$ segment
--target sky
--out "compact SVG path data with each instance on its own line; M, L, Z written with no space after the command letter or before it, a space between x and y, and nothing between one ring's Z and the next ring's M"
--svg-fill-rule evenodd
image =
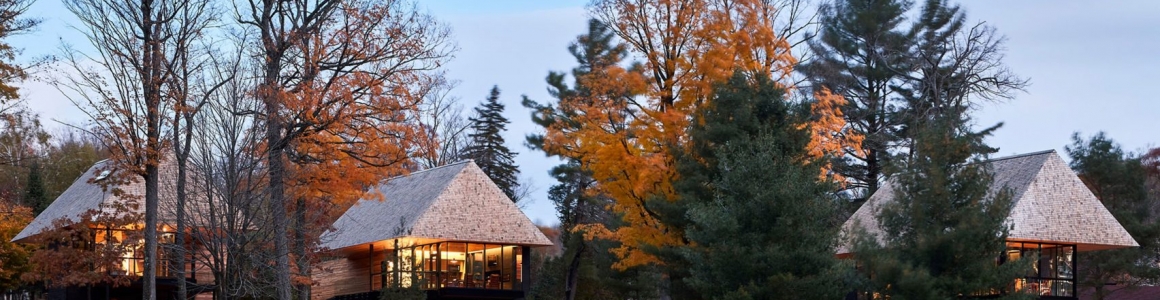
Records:
M987 143L999 149L999 156L1053 149L1063 155L1074 131L1086 136L1103 131L1129 151L1160 146L1160 101L1155 99L1156 75L1160 68L1160 1L1117 1L1113 3L1071 0L974 0L961 2L970 20L985 22L1007 37L1005 63L1013 72L1030 80L1031 85L1012 99L985 104L974 114L980 126L1005 123ZM446 66L449 78L460 81L453 93L467 109L481 102L493 85L502 89L501 100L506 106L505 116L511 120L505 138L509 148L520 153L516 157L523 179L531 181L536 189L522 210L538 224L551 225L559 223L553 206L546 197L548 188L556 182L546 172L559 162L523 146L524 135L541 131L530 121L529 112L520 105L522 94L539 101L550 99L544 79L549 71L568 71L576 64L565 48L586 29L586 1L570 0L535 1L529 0L470 1L466 0L420 0L419 5L452 28L459 50ZM45 21L36 33L13 38L10 43L24 50L21 60L58 53L62 42L84 48L85 41L73 27L77 21L57 0L38 0L27 14ZM46 84L35 80L24 83L22 92L30 107L44 118L66 124L84 124L84 114ZM51 76L52 70L43 70L36 75ZM64 126L50 121L49 128Z

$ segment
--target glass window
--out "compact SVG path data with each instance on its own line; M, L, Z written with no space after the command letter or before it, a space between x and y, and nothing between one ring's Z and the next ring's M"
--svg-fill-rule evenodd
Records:
M1074 297L1075 293L1074 255L1076 246L1072 245L1033 243L1008 243L1008 250L1004 261L1011 261L1019 259L1036 259L1031 269L1024 279L1017 280L1014 285L1014 289L1027 291L1042 296L1061 296Z
M431 244L414 246L391 250L398 262L398 269L391 267L393 272L397 272L399 287L409 287L414 283L425 289L454 288L472 288L518 290L523 280L522 273L522 247L513 245L453 242L443 242ZM397 275L390 274L391 278Z

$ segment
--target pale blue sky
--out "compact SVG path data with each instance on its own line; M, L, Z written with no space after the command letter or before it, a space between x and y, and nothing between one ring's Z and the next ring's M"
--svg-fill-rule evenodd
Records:
M975 0L962 2L970 19L986 21L1008 37L1007 65L1015 72L1031 79L1032 85L1013 100L989 104L977 113L980 124L1007 123L988 143L1000 148L1000 156L1055 148L1062 152L1072 132L1080 131L1086 134L1105 131L1127 149L1136 150L1160 144L1160 101L1155 100L1156 74L1160 69L1160 1L1117 1L1113 4L1073 0L1062 1L1038 0L1022 1ZM524 210L534 221L546 224L558 223L554 209L546 197L547 188L555 183L545 172L556 162L523 146L523 135L539 130L529 122L528 113L519 103L521 94L539 100L548 100L544 78L549 70L568 70L576 64L565 48L585 27L587 1L507 1L428 0L419 2L433 14L450 25L461 50L447 66L449 76L462 82L453 93L469 108L483 99L492 85L498 85L512 123L506 137L510 148L520 152L517 161L524 177L531 178L538 189ZM29 13L46 21L36 34L13 39L14 46L26 48L25 57L54 53L61 40L82 44L74 30L66 26L74 19L56 0L40 0ZM29 106L47 118L81 124L81 114L52 89L40 83L28 82L23 92L29 100Z

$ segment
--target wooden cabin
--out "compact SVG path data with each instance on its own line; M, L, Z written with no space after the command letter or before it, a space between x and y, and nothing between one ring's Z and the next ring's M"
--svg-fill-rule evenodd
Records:
M46 242L35 239L48 231L57 229L58 222L76 225L83 224L82 215L97 218L102 215L119 214L143 214L145 209L143 204L144 182L134 175L118 179L119 172L123 171L112 168L109 161L105 160L96 163L78 178L39 215L13 238L12 242L29 243ZM175 242L176 167L170 160L161 164L160 182L159 225L158 235L159 243L157 271L157 291L159 299L174 299L179 278L175 276L173 261L162 249ZM122 224L115 228L94 224L86 225L92 227L90 240L93 245L70 245L74 247L97 247L113 242L125 249L121 261L115 269L104 271L116 276L140 277L144 271L144 243L141 237L132 238L130 231L138 231L144 227L143 218L134 223ZM116 286L101 284L88 287L75 286L49 289L48 299L133 299L142 297L141 281L137 278L127 286ZM208 299L213 280L212 272L189 257L184 265L189 291L199 299ZM188 210L207 205L204 198L190 197ZM186 238L187 248L197 252L200 247L194 240ZM114 205L120 205L123 209L113 209ZM196 188L191 184L191 195Z
M1139 247L1137 243L1054 150L993 159L986 162L994 178L991 188L992 195L1004 188L1010 189L1015 203L1006 221L1012 226L1007 239L1007 251L1001 255L1000 260L1038 255L1040 259L1034 265L1034 272L1012 284L1015 289L1027 291L1040 295L1041 299L1077 299L1076 274L1077 255L1083 252L1132 247ZM879 207L894 200L893 183L889 181L866 201L842 227L844 233L854 232L859 227L872 234L880 234L882 230L875 216ZM839 247L838 257L851 255L849 242Z
M312 290L312 299L376 299L383 288L418 288L426 291L429 299L520 299L530 287L530 268L525 265L532 247L549 246L553 244L474 162L464 161L387 180L367 199L361 199L338 219L331 230L321 236L326 258L317 265L313 278L316 283Z

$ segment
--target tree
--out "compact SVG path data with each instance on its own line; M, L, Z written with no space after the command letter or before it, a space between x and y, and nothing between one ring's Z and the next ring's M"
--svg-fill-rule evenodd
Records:
M33 210L34 213L38 214L44 210L52 202L48 197L42 176L41 165L37 162L33 162L29 169L27 177L26 186L23 196L23 202L30 206Z
M34 261L30 260L35 249L33 245L16 243L11 241L27 224L31 222L34 216L30 208L16 204L8 197L1 197L0 202L0 291L12 291L24 285L21 276L26 273L31 271L34 265Z
M25 66L21 66L14 62L20 50L4 41L13 36L31 32L38 26L42 20L22 17L34 1L30 0L2 0L0 4L0 24L0 114L7 113L12 104L19 98L17 83L27 78L28 74Z
M305 233L321 233L321 225L365 194L364 187L405 172L411 166L410 157L416 152L421 128L415 120L420 99L413 93L450 54L455 48L448 42L449 31L429 16L419 12L415 4L404 1L297 1L263 0L237 4L238 20L257 34L259 40L249 49L257 58L258 83L255 93L261 104L253 113L259 114L265 136L262 154L268 178L267 193L273 218L276 299L287 300L293 296L292 285L297 288L299 297L308 299L310 286L308 249L318 236ZM290 256L296 257L296 274L291 273ZM307 210L321 219L307 220ZM294 235L293 253L288 235ZM280 212L293 212L293 225L290 217Z
M475 108L476 116L469 119L471 123L472 132L469 134L470 144L464 151L465 158L473 159L490 179L514 202L521 200L517 192L521 186L518 180L519 171L514 162L515 153L509 150L502 135L506 130L506 124L511 122L503 115L504 105L498 102L500 91L497 86L492 88L489 95L484 102Z
M53 201L62 193L78 178L97 162L107 157L107 152L95 138L94 136L76 129L68 128L54 134L41 162L43 178L46 189L46 199Z
M610 267L619 260L609 250L621 247L619 242L606 239L591 239L585 227L596 225L613 230L620 226L619 217L604 208L613 202L597 188L598 183L577 158L565 156L545 148L545 134L531 134L526 137L525 143L528 147L565 160L565 163L553 167L549 174L559 182L548 189L548 194L555 207L559 218L563 253L558 257L545 258L540 277L532 293L536 298L553 299L601 299L617 297L649 298L655 296L657 281L655 269L639 268L627 270L615 270ZM580 36L567 48L578 64L568 73L552 71L546 78L550 93L558 103L603 98L613 101L622 101L634 95L628 88L611 86L604 76L617 74L626 70L618 66L628 55L627 45L616 41L616 36L605 24L594 18L588 21L588 32ZM532 110L532 121L538 125L552 130L569 131L580 130L585 118L584 107L564 104L539 103L525 96L522 104ZM623 112L601 112L618 119ZM571 86L567 81L567 75L573 76ZM616 128L625 124L616 124L611 127Z
M929 119L956 115L966 117L957 111L978 107L981 102L1009 99L1028 85L1028 80L1017 76L1003 64L1005 38L997 33L996 29L980 22L968 26L965 13L959 6L950 4L945 0L927 0L922 7L919 16L911 30L916 39L912 48L912 71L906 75L904 84L897 91L906 104L902 117L903 126L899 133L904 146L913 139L915 128L927 123ZM997 150L988 148L978 150L993 152ZM986 147L977 143L975 147ZM982 132L998 128L993 127Z
M1092 192L1138 243L1141 247L1098 251L1085 255L1078 268L1077 277L1079 285L1093 290L1095 299L1105 299L1116 291L1107 289L1107 284L1114 283L1130 286L1137 286L1154 282L1160 278L1160 226L1154 221L1157 214L1155 199L1150 199L1147 183L1149 175L1140 157L1123 152L1113 140L1101 132L1085 140L1077 133L1072 136L1073 143L1065 148L1071 159L1070 165Z
M670 227L684 226L688 245L676 250L689 267L684 282L704 299L812 299L839 298L847 292L842 274L851 266L840 263L833 255L837 235L836 202L832 198L832 182L826 177L818 178L825 161L806 146L814 142L812 129L799 124L807 123L810 113L802 105L784 101L785 91L762 74L753 79L737 72L729 81L718 86L712 102L698 113L690 130L691 144L687 153L679 155L677 167L680 177L674 184L681 198L676 203L684 219L682 224L670 224Z
M876 214L882 230L880 235L861 233L854 247L854 257L869 278L865 291L897 299L951 299L967 295L1005 291L998 296L1005 299L1034 297L1020 291L1006 291L1009 284L1030 270L1032 259L1023 259L996 264L997 257L1003 253L1010 228L1004 223L1014 203L1010 190L1001 187L996 193L990 193L993 178L984 160L986 147L981 140L988 132L972 132L963 107L928 119L915 128L912 153L899 160L901 168L892 180L893 201L884 203Z
M275 233L267 229L273 217L266 209L268 205L264 193L267 184L259 151L264 130L256 115L237 113L259 109L258 100L249 93L256 85L256 79L246 76L233 76L224 87L215 91L202 111L194 117L198 126L194 132L193 147L191 158L192 173L198 174L191 183L193 191L202 191L206 204L189 206L188 221L197 225L188 237L203 247L191 257L198 265L210 270L215 282L213 292L215 299L272 298L274 294L274 278L268 262L275 260L272 249Z
M855 200L863 201L877 190L885 168L897 142L896 132L901 124L900 110L906 109L894 90L901 85L912 63L909 50L914 39L904 27L906 20L904 14L911 8L910 1L894 0L876 0L872 1L846 0L823 6L819 36L808 43L814 58L798 68L812 82L814 94L831 92L847 100L840 107L852 131L866 138L858 148L835 158L850 160L838 165L837 173L852 180L847 188L855 189Z
M28 177L39 162L50 144L50 135L44 131L40 122L39 116L23 108L21 103L10 104L12 106L7 113L0 113L0 172L9 175L0 177L0 194L4 194L17 204L33 208L38 212L37 207L46 206L48 203L42 203L40 198L33 199L26 196L29 186Z
M561 97L556 109L574 114L570 121L579 126L565 125L548 127L544 136L544 148L548 153L576 159L600 181L597 189L615 201L609 208L623 218L624 226L612 230L595 225L590 228L597 236L617 240L623 245L613 251L622 259L615 267L622 269L661 262L654 256L639 250L644 247L682 244L680 231L664 227L643 204L651 198L673 200L671 181L675 176L667 148L682 144L691 113L708 101L711 84L729 77L737 68L744 72L773 74L774 78L787 77L795 60L789 54L790 44L776 32L772 17L777 11L776 3L764 1L717 1L610 0L593 2L592 9L597 18L622 40L632 52L645 61L631 69L617 66L615 61L603 69L593 69L582 79L590 93Z
M451 96L450 91L458 84L441 76L433 78L434 83L426 85L426 88L418 93L423 98L421 112L421 122L424 128L422 140L420 140L421 148L432 150L420 153L417 159L420 166L424 168L432 168L453 163L464 157L464 152L470 143L468 136L471 124L462 114L463 107L459 103L458 98Z

